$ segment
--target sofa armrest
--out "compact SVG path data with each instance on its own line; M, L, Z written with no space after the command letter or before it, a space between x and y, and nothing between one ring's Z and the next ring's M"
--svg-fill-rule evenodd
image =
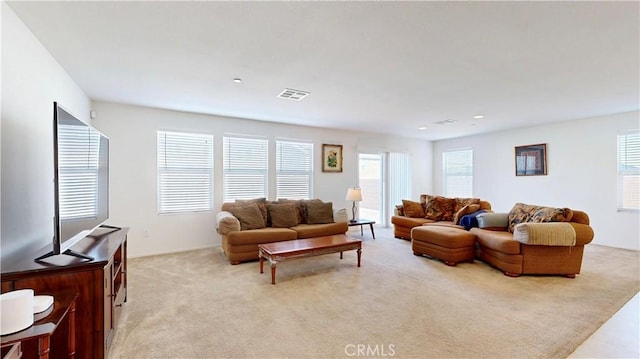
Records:
M576 245L585 245L591 242L594 237L594 232L591 226L587 224L572 222L568 222L574 229L576 233Z
M216 229L217 233L221 235L225 235L233 231L241 231L241 226L240 221L229 212L227 211L220 211L216 216Z
M517 224L514 228L513 235L513 239L523 244L532 245L557 246L572 246L576 245L576 232L573 226L567 222L547 222L543 223L523 223Z

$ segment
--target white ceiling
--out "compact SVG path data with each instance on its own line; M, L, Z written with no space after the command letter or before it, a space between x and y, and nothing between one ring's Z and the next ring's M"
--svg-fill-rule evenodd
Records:
M7 2L91 99L302 125L372 131L435 140L511 128L638 110L640 98L640 2L628 2L162 2ZM311 94L298 102L276 97L286 88L307 91ZM453 124L435 124L448 119L457 121ZM240 85L231 81L237 77L244 79ZM486 115L483 119L472 119L475 114Z

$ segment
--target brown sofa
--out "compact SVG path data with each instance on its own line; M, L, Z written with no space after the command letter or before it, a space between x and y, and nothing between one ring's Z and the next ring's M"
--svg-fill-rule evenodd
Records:
M331 202L323 202L319 200L288 200L270 201L263 198L259 199L223 203L221 211L216 218L216 229L222 238L222 248L231 264L237 264L258 259L258 244L340 234L345 234L348 230L346 212L333 210Z
M561 275L572 278L580 273L584 246L592 241L594 233L589 224L589 217L585 212L563 208L557 208L529 205L517 203L509 213L492 213L478 215L479 228L473 228L469 231L476 236L476 257L481 260L501 270L508 276L519 276L523 274L538 274Z
M461 214L467 214L472 212L459 213L466 206L472 204L478 204L477 210L491 211L491 205L489 202L475 198L450 198L421 194L419 203L407 200L403 200L403 204L396 206L391 221L394 228L394 236L397 238L411 240L411 229L418 226L427 225L434 225L447 226L457 228L464 228L456 223Z

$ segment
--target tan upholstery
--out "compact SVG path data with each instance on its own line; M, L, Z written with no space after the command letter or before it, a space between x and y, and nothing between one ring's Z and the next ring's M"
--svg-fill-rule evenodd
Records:
M474 251L475 235L462 229L444 226L436 226L427 225L423 226L415 227L411 230L412 246L412 250L415 255L425 255L442 260L446 265L455 266L458 262L473 261L474 257Z
M562 245L536 245L520 243L513 238L513 234L508 231L506 227L500 230L490 229L473 228L469 231L475 235L477 244L476 257L503 271L508 276L518 276L522 274L541 274L562 275L573 277L580 272L584 246L592 241L594 233L589 224L589 217L585 212L573 210L572 222L561 222L565 225L570 225L575 233L575 245L567 245L564 241Z
M415 227L430 224L443 225L458 228L463 228L455 224L451 221L437 221L425 218L413 218L409 217L404 214L402 205L397 205L395 209L395 214L390 218L394 228L394 236L397 238L411 240L411 229ZM480 209L487 211L491 211L491 204L487 201L479 200ZM421 201L425 201L428 196L423 194L421 197ZM424 205L426 203L420 202Z
M345 234L348 230L348 225L346 221L342 221L333 223L313 224L300 224L287 228L281 228L267 227L258 229L242 230L240 221L230 213L236 204L232 202L224 202L221 207L221 211L216 217L217 232L221 235L222 248L229 261L233 264L237 264L241 262L256 260L258 259L258 244L290 240L340 234ZM286 201L286 203L294 203L298 201Z

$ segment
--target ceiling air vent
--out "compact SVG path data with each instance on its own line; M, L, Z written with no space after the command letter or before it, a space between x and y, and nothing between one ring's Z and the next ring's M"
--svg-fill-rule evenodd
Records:
M305 91L297 90L287 88L281 92L277 97L282 98L288 99L296 101L299 101L311 93Z

